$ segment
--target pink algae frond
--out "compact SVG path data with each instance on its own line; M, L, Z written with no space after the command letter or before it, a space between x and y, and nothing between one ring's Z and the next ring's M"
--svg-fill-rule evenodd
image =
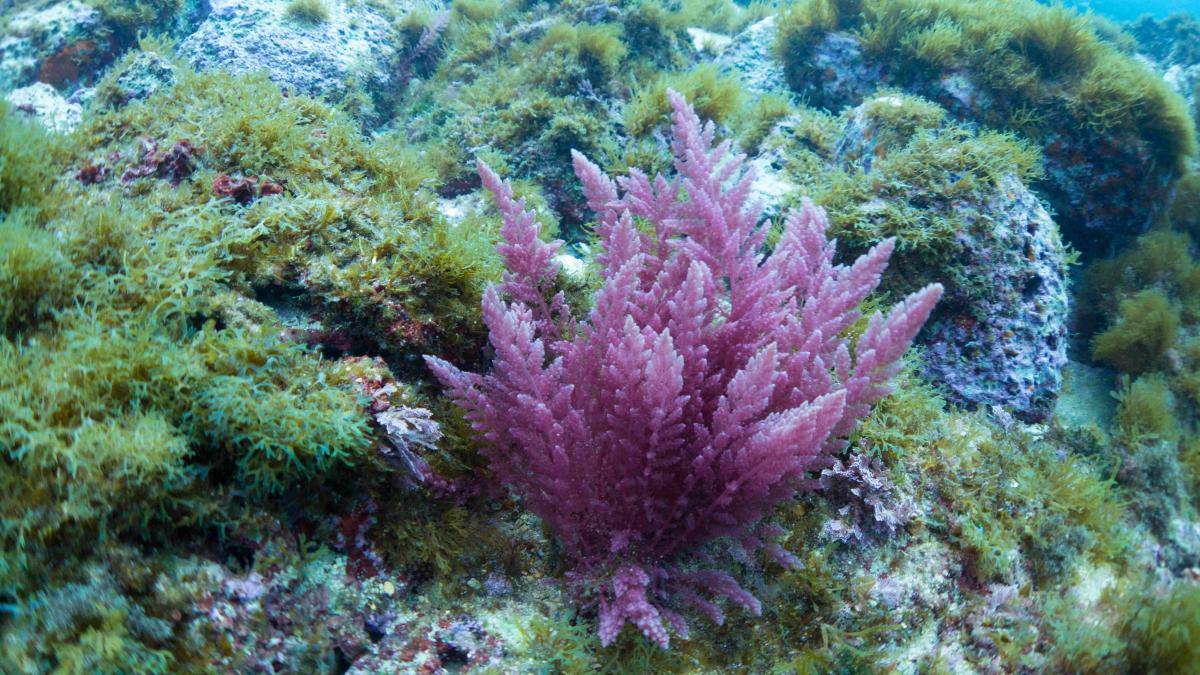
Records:
M873 402L886 394L900 359L942 294L937 284L911 295L885 315L875 313L853 350L843 334L859 317L858 306L879 283L894 243L886 240L848 266L835 264L824 211L808 202L785 218L783 234L771 253L763 253L766 229L759 205L748 203L753 176L727 142L714 145L714 132L677 93L672 92L675 176L650 178L636 171L614 181L576 152L575 170L598 220L603 284L587 317L575 324L561 293L553 293L558 245L539 241L535 216L485 164L478 165L485 186L494 194L504 222L499 250L508 271L501 285L484 294L483 313L495 355L490 374L469 374L434 356L425 359L481 437L490 467L557 536L576 567L572 575L599 608L600 638L608 645L627 621L665 649L671 631L686 636L687 624L676 608L688 606L720 623L725 615L713 599L723 599L757 615L760 603L727 573L690 565L689 554L716 538L728 537L786 563L795 559L765 540L759 523L775 506L816 483L806 476L825 467ZM653 226L653 236L634 226L637 218Z

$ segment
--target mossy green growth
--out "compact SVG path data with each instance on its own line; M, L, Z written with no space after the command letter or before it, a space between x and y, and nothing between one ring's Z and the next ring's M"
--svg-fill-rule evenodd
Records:
M1144 65L1116 52L1107 52L1098 58L1095 64L1080 80L1069 105L1075 116L1098 134L1112 134L1124 129L1131 129L1149 145L1158 162L1180 173L1186 170L1189 159L1198 152L1195 128L1185 101Z
M1136 374L1159 368L1166 353L1175 345L1178 338L1180 319L1179 310L1165 293L1156 289L1148 289L1120 302L1115 321L1108 329L1096 336L1092 343L1092 355L1094 359L1110 364L1123 372Z
M503 9L503 3L498 0L455 0L451 5L451 11L454 17L467 22L481 24L497 20Z
M292 0L288 5L285 12L288 17L298 22L315 26L328 22L331 15L329 7L324 0Z
M627 103L624 114L625 127L632 136L642 136L668 122L671 108L666 94L669 89L677 91L685 97L702 119L721 124L730 121L743 104L744 92L739 82L731 76L721 74L715 66L705 64L685 73L664 75L641 90Z
M1127 601L1124 618L1120 627L1120 634L1127 642L1127 659L1131 672L1158 673L1164 674L1189 672L1200 660L1200 585L1182 579L1162 595L1147 592L1134 595Z
M1121 303L1147 291L1154 291L1169 299L1169 313L1179 313L1179 319L1185 324L1195 323L1200 317L1200 268L1191 254L1192 240L1186 233L1164 229L1159 229L1141 236L1133 246L1110 258L1093 262L1084 271L1084 302L1080 304L1082 321L1092 332L1115 325L1119 319ZM1161 305L1161 300L1149 300L1144 297L1140 302Z
M1171 227L1190 234L1194 237L1200 236L1200 173L1193 172L1184 176L1176 183L1174 195L1169 213Z
M1158 373L1139 377L1131 383L1127 382L1117 394L1118 404L1116 416L1116 422L1119 429L1131 443L1136 444L1146 439L1161 440L1172 442L1178 441L1181 433L1177 420L1175 400L1166 378Z
M1061 457L1052 445L988 434L964 446L944 446L940 456L944 464L935 468L942 482L941 494L950 502L947 508L951 532L974 557L973 570L980 579L1009 579L1019 555L1031 566L1036 576L1046 581L1061 577L1081 555L1100 560L1121 560L1127 553L1129 542L1124 534L1123 511L1115 490L1087 460L1073 456Z
M786 79L791 87L798 90L803 86L802 80L805 76L804 62L808 59L821 34L830 31L844 29L861 22L862 0L805 0L790 5L776 19L776 56L783 65Z
M167 587L184 581L167 570L156 571L131 549L104 546L99 560L87 564L79 581L49 587L37 593L28 604L37 611L19 613L6 624L6 639L0 650L0 666L10 673L114 673L131 671L155 673L200 666L190 658L203 650L194 637L179 633L173 617L189 612L188 603L196 598L179 586ZM165 586L155 589L153 584L162 581Z
M762 143L770 133L776 123L785 118L793 112L793 106L786 97L768 93L753 98L752 102L744 106L735 123L742 150L752 154L758 151Z
M1192 497L1193 505L1200 509L1200 437L1193 436L1185 441L1179 452L1179 460L1187 485L1187 491Z
M1093 68L1102 51L1100 42L1088 17L1061 6L1053 6L1043 11L1034 13L1015 27L1012 44L1028 62L1033 64L1042 78L1062 78L1076 76Z
M1191 64L1200 63L1200 20L1188 12L1178 11L1162 19L1146 14L1127 25L1128 34L1136 39L1135 49L1152 56L1157 61L1168 64Z
M1028 183L1041 174L1041 156L1037 149L1012 134L990 131L976 131L945 122L945 111L928 100L888 92L866 102L860 112L848 111L842 115L843 125L862 135L786 149L793 166L786 167L810 197L829 212L832 233L850 251L863 251L890 236L898 241L893 265L889 266L888 287L898 292L915 288L934 280L965 289L968 294L986 295L986 280L957 273L951 261L965 227L988 228L986 219L964 217L962 205L983 203L1002 194L1001 184L1012 177ZM931 269L940 272L935 280L926 275ZM861 113L861 120L848 118ZM832 170L825 165L836 161Z
M455 345L478 354L479 294L495 266L489 231L455 232L436 212L419 149L392 133L367 140L342 111L310 98L284 95L262 75L199 74L178 63L175 85L124 107L92 107L77 134L39 149L5 116L0 141L16 149L2 160L6 204L0 222L0 559L0 604L26 606L51 584L81 583L99 541L127 542L169 548L184 531L192 538L236 530L247 514L275 508L289 494L329 495L344 489L352 470L386 481L394 470L379 460L360 373L345 360L332 361L308 342L326 343L352 313L425 322L427 330L373 323L372 351L400 359L415 349L453 355ZM114 612L91 615L84 622L128 656L127 667L154 669L164 644L138 632L137 618L113 602ZM214 189L225 178L251 177L281 187L238 202ZM173 174L138 171L172 154ZM292 518L314 507L306 502L287 511Z
M1123 524L1124 508L1114 484L1089 459L1073 454L1063 455L1055 444L1016 429L1005 430L993 424L982 414L948 410L932 388L910 379L874 409L852 440L857 448L883 459L905 491L931 490L935 507L921 519L923 527L963 550L971 574L982 582L1013 581L1021 568L1028 570L1042 583L1056 583L1082 561L1124 561L1130 546Z
M596 85L603 85L616 76L618 68L628 51L620 38L621 34L620 27L614 24L586 25L577 27L564 21L550 26L542 37L535 45L535 53L539 58L552 51L561 50L568 58L576 60L583 66L588 81Z
M73 293L76 271L59 251L52 234L27 224L28 214L18 211L4 216L0 223L0 335L11 335L32 330L42 321L51 317L55 309L64 306Z
M114 33L119 43L126 46L134 44L142 34L168 32L173 28L172 23L178 18L184 7L185 0L87 0L88 4L98 10L107 25Z
M21 118L6 101L0 101L0 215L20 207L34 206L42 199L54 177L55 161L64 144L61 138L48 132L41 125Z
M1065 672L1110 673L1147 673L1162 674L1191 672L1200 655L1200 644L1195 637L1200 627L1200 586L1183 578L1165 587L1148 577L1135 573L1132 578L1120 580L1109 588L1094 602L1085 607L1070 598L1053 598L1047 602L1047 623L1054 640L1049 655L1057 668Z

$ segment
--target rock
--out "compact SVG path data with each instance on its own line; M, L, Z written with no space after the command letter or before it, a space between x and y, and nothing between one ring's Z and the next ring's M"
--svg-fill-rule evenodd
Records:
M1164 79L1170 87L1187 101L1189 109L1191 110L1198 129L1200 129L1200 64L1184 66L1176 64L1168 68L1164 74Z
M288 90L337 101L352 93L351 82L380 104L392 88L387 65L396 52L390 43L391 33L389 20L368 5L337 0L325 0L329 13L328 20L316 23L304 22L289 15L287 0L213 0L210 13L197 30L179 45L178 53L199 69L216 68L242 73L265 70L272 80Z
M775 16L769 16L750 26L737 35L725 46L716 62L722 71L733 75L739 78L747 90L759 94L771 93L787 95L788 91L783 69L774 55L775 25Z
M882 77L881 66L867 62L864 56L861 41L856 37L847 33L831 32L822 37L814 47L811 64L811 77L799 93L806 96L810 102L836 112L849 105L855 105L878 88Z
M1063 370L1064 382L1054 410L1054 417L1058 424L1067 429L1076 429L1090 426L1099 429L1109 428L1115 417L1117 403L1112 394L1117 379L1114 372L1071 360Z
M1066 364L1068 304L1066 285L1066 254L1057 227L1039 198L1017 176L1009 175L974 199L950 199L945 206L923 207L948 209L949 220L957 224L952 245L935 270L902 270L914 283L946 282L947 290L922 334L924 371L930 380L942 386L953 400L969 406L1004 406L1024 421L1040 421L1051 411L1061 383L1061 371ZM845 128L835 147L834 161L848 170L873 171L873 160L904 144L915 129L936 128L943 113L935 105L908 97L884 96L871 99L848 114ZM924 121L898 127L883 120L903 105ZM936 195L926 195L930 204L942 204Z
M82 111L81 105L67 101L50 85L39 82L14 90L7 95L6 100L19 112L43 125L49 130L61 133L69 133L80 123Z
M120 107L132 101L146 98L158 91L168 88L173 85L176 79L176 68L168 59L154 52L137 52L116 64L110 87L102 87L101 99L107 106Z
M96 9L78 0L42 3L21 10L10 17L0 33L0 91L23 87L37 81L46 83L60 89L68 89L79 83L92 82L102 67L110 63L116 52L110 33L104 31L101 15Z
M943 298L925 333L923 359L925 373L961 402L976 405L1003 405L1024 421L1040 421L1051 411L1061 383L1061 371L1066 364L1068 303L1066 284L1066 253L1053 220L1037 196L1017 178L1010 175L983 203L959 206L963 227L957 238L960 247L955 274L984 279L990 291L982 297L956 297L954 292Z
M789 195L794 194L800 187L790 178L785 170L785 159L778 148L761 153L748 161L749 165L756 174L751 188L750 201L763 204L763 216L777 222L782 214L780 207Z
M1078 249L1092 253L1106 250L1113 238L1129 238L1148 230L1159 214L1153 205L1166 204L1177 170L1156 156L1154 147L1134 130L1103 131L1082 126L1072 116L1048 112L1041 118L1042 132L1038 140L1045 156L1045 177L1036 185L1056 211L1064 236ZM872 60L863 50L861 40L852 33L833 31L818 35L811 56L798 62L797 71L787 73L792 89L813 106L838 111L857 105L883 86L933 100L946 107L955 118L968 123L990 125L1020 111L1008 110L1015 102L1008 93L989 88L984 78L966 68L926 69L898 69L889 59Z
M691 39L693 47L698 53L721 54L731 43L732 39L728 36L695 27L690 27L685 30Z

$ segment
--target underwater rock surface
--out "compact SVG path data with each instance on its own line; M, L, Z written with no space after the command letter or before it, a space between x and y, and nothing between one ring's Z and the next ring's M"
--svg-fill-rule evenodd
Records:
M1132 129L1098 129L1080 125L1066 113L1069 102L1061 101L1062 110L1038 118L1035 122L1046 161L1044 179L1038 182L1058 215L1064 236L1077 247L1102 250L1110 238L1127 238L1148 230L1161 211L1160 207L1178 175L1178 168L1160 159L1152 147ZM810 57L789 67L788 81L810 104L836 111L854 105L881 86L893 87L940 103L958 120L990 126L1014 115L1012 93L989 88L986 75L962 65L940 67L929 63L925 69L903 68L867 53L861 37L850 32L816 30Z
M64 99L53 87L40 81L31 85L12 90L5 98L20 113L36 121L51 131L62 133L69 132L79 125L82 113L82 105Z
M779 94L787 92L787 84L782 67L772 55L776 33L774 16L769 16L753 24L737 35L733 37L729 45L724 48L716 62L723 70L736 76L750 92Z
M79 82L91 80L98 70L113 59L115 47L110 36L103 31L102 17L97 9L79 0L38 4L22 9L10 17L0 31L0 91L25 86L36 80L58 88L66 88Z
M215 68L237 73L266 71L274 82L298 93L338 100L345 96L356 79L363 89L383 98L393 83L386 67L394 52L388 20L367 4L338 1L326 4L327 16L309 18L289 10L289 4L282 0L213 0L209 14L197 30L179 44L178 53L199 69Z
M951 296L931 322L925 341L923 359L929 378L946 386L953 399L969 404L1005 406L1024 420L1042 421L1050 412L1061 383L1061 370L1067 363L1068 302L1066 252L1053 221L1038 197L1015 177L1006 178L987 201L960 211L963 227L959 273L983 280L991 288L984 296Z

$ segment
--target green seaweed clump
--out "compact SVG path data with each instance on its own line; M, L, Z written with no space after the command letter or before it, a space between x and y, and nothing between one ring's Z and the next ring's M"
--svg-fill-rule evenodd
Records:
M1193 237L1200 236L1200 172L1193 172L1184 176L1176 183L1174 195L1169 212L1169 221L1172 228L1191 234Z
M668 122L670 109L666 94L668 89L672 89L684 95L702 118L719 123L732 121L735 113L741 109L743 98L743 91L739 82L731 76L721 74L715 66L706 64L684 73L664 75L636 94L626 106L624 117L625 128L635 137L642 136Z
M56 672L61 673L171 672L206 669L203 634L189 628L199 612L193 603L200 601L205 580L204 566L192 560L164 556L156 559L127 546L103 545L95 560L86 563L77 580L50 586L38 592L29 603L36 611L19 613L7 621L5 642L0 647L0 662L8 673Z
M1165 440L1171 442L1179 440L1180 432L1175 412L1176 408L1174 398L1166 378L1159 374L1151 374L1126 384L1117 395L1118 403L1116 418L1117 426L1126 437L1135 443L1145 439Z
M1116 322L1109 328L1095 337L1092 347L1093 358L1111 364L1123 372L1136 374L1160 368L1164 357L1177 341L1180 321L1179 310L1162 291L1149 289L1121 301L1118 309Z
M46 194L46 189L54 178L56 156L62 153L63 141L34 122L23 119L14 112L6 101L0 101L0 213L7 213L21 207L35 206Z
M185 0L87 0L88 4L98 10L108 28L112 31L119 46L135 45L141 35L170 32L185 6Z
M1195 16L1186 12L1176 12L1162 19L1157 19L1147 13L1127 26L1126 30L1137 42L1137 49L1151 56L1159 62L1167 64L1200 64L1200 23Z
M778 17L775 49L777 58L783 64L786 81L795 90L802 90L807 76L807 62L822 33L842 29L860 23L863 6L862 0L812 0L790 4Z
M24 626L43 625L45 645L8 645L0 671L71 672L164 671L212 656L204 645L181 646L170 635L180 627L151 621L107 581L97 588L98 542L147 546L163 553L233 536L263 512L290 521L326 520L330 509L370 485L387 492L397 469L380 460L381 433L372 425L367 379L357 361L340 357L360 350L388 356L401 368L412 350L479 353L479 294L494 274L487 228L454 229L437 214L418 151L393 133L367 139L345 113L312 98L285 95L264 76L197 73L178 62L176 82L142 101L93 106L75 135L55 140L34 131L6 110L0 123L0 427L0 609ZM472 544L488 545L480 523L451 513L441 521L459 524L457 539L425 541L428 556L454 562ZM65 610L60 629L50 624L62 597L53 588L99 598L92 608Z
M1132 672L1159 673L1184 673L1200 662L1200 598L1200 584L1180 582L1162 596L1148 593L1135 596L1130 600L1125 620L1121 623L1121 633L1128 644L1128 662Z
M1195 132L1183 100L1146 68L1098 37L1090 19L1062 6L1049 7L1025 0L1008 0L1001 5L956 0L804 0L781 15L777 49L792 88L802 91L812 78L811 50L829 31L849 31L861 38L864 54L886 64L894 83L916 82L941 69L968 69L993 91L1005 93L990 109L979 111L991 126L1026 132L1039 142L1045 129L1038 123L1029 124L1029 115L1068 114L1077 126L1105 135L1129 134L1142 141L1160 164L1180 173L1196 150Z
M301 23L315 25L326 23L330 18L330 11L324 0L292 0L288 5L285 11L287 16Z

